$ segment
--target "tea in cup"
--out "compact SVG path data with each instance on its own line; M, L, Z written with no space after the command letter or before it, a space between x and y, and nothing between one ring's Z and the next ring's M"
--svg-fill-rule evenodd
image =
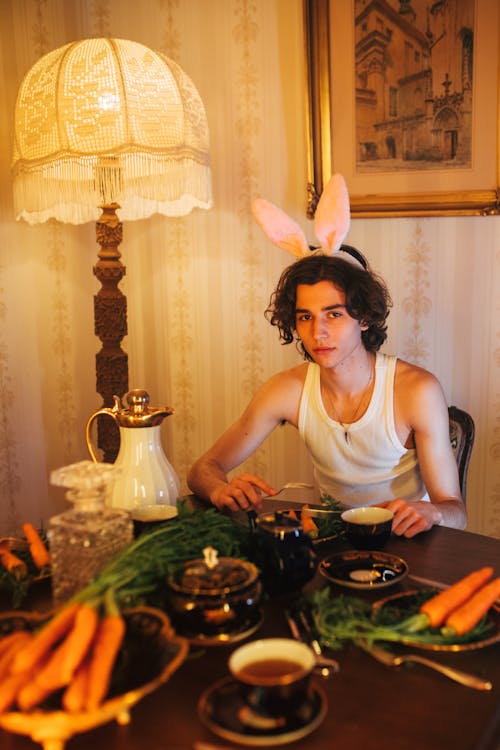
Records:
M313 710L311 677L316 666L316 655L306 643L287 638L267 638L246 643L235 650L229 658L229 670L239 686L244 708L239 717L246 724L262 727L262 721L267 721L270 728L284 726L294 717L300 715L306 720Z
M390 509L373 506L363 506L344 511L341 515L341 519L344 521L346 534L348 538L355 548L374 550L382 548L390 538L394 514Z

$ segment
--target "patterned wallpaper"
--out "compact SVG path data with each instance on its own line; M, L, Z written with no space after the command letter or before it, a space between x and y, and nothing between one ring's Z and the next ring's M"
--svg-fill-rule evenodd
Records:
M20 80L39 56L74 39L96 36L132 38L174 58L194 81L205 104L210 128L215 206L209 211L196 211L180 220L160 217L125 224L121 250L127 273L120 286L128 298L128 335L122 344L129 355L130 386L147 388L152 404L173 406L176 412L163 423L164 450L183 482L188 465L234 420L261 382L277 370L296 364L300 359L293 347L282 347L262 314L288 255L270 245L250 217L250 200L261 194L299 221L312 240L313 233L305 215L306 155L302 0L142 0L140 4L127 0L2 0L0 7L0 309L0 441L3 459L0 469L0 534L14 531L25 518L44 519L64 508L62 493L49 485L50 470L86 457L85 422L101 403L95 391L94 357L99 347L93 328L93 295L98 291L92 270L97 250L94 227L49 223L32 228L13 219L10 167L14 103ZM354 219L348 240L365 251L373 267L387 279L394 301L386 349L434 371L441 379L448 401L470 411L476 422L476 442L469 475L469 530L500 537L500 218ZM294 430L278 429L247 464L276 484L311 479L308 459Z

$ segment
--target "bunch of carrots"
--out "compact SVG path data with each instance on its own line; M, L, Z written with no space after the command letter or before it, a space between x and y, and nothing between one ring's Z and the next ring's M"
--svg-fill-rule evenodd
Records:
M23 525L23 530L28 546L31 559L35 567L38 571L42 571L50 565L50 554L40 534L34 526L28 522ZM14 552L5 544L0 544L0 561L3 567L17 579L22 579L28 576L28 567L27 562Z
M197 558L208 544L216 546L221 556L243 556L243 542L247 543L249 537L241 531L242 527L214 508L206 511L193 511L180 504L178 517L141 536L108 563L96 578L76 595L36 632L15 632L0 639L0 713L15 707L25 712L38 706L54 694L55 701L60 699L64 709L72 713L95 710L106 698L118 655L125 636L125 621L120 614L121 609L142 603L158 590L169 571L181 562Z
M428 627L439 628L444 636L460 636L464 635L473 629L500 596L500 577L491 580L494 571L492 567L486 566L469 574L464 578L429 599L421 605L419 613L402 623L401 629L413 633Z
M114 602L112 591L108 590L104 598L104 613L100 614L100 603L73 600L65 605L36 632L16 631L0 639L0 714L15 706L22 711L31 711L56 691L61 691L62 707L72 713L95 710L104 700L108 692L114 665L125 635L125 623Z

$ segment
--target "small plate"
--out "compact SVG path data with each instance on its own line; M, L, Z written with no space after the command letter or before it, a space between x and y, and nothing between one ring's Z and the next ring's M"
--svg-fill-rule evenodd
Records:
M259 610L255 615L240 628L230 632L207 636L200 634L195 635L189 634L185 635L191 645L206 646L216 646L236 643L248 637L257 631L260 627L263 621L263 614ZM178 634L183 635L182 630L178 629Z
M302 508L301 511L310 517L317 524L319 535L311 538L315 546L338 539L344 534L344 525L340 518L340 511L328 508L321 508L308 506L307 508Z
M313 684L312 700L294 712L293 716L272 718L253 715L248 705L243 702L237 682L230 676L216 683L201 695L198 705L198 714L203 724L220 737L240 744L267 747L289 743L300 739L310 734L320 725L326 715L327 707L327 698L317 685Z
M448 642L444 643L439 639L439 633L436 634L436 643L423 643L409 636L400 641L406 645L425 650L451 652L460 652L480 649L500 642L500 610L495 603L487 615L491 623L491 635L475 641L467 641L464 635L461 641L453 643ZM415 600L425 589L420 589L391 595L377 601L373 605L373 611L377 617L383 607L395 606L401 609L401 615L404 619L417 611ZM437 593L432 590L430 594Z
M372 551L358 551L354 550L330 555L320 562L319 571L329 582L355 589L372 590L391 586L401 581L409 572L408 564L401 558L387 553Z
M318 536L314 536L306 531L304 532L310 537L313 544L315 546L338 539L344 534L344 524L340 519L340 512L329 508L307 505L307 507L298 507L278 509L284 515L290 515L294 514L301 522L301 513L307 515L316 524L318 532Z
M5 609L18 609L25 604L28 594L32 597L37 591L41 582L45 583L51 579L50 566L45 567L42 572L37 569L31 557L28 543L25 539L18 537L0 537L0 547L4 547L18 556L26 566L26 575L20 578L0 567L0 608ZM30 605L30 609L34 608Z

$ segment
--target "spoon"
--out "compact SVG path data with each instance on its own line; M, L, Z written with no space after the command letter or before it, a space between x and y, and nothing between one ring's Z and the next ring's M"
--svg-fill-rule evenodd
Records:
M297 482L290 482L285 484L273 495L263 496L261 500L270 499L284 500L285 499L276 497L286 489L314 489L313 485L305 483ZM247 511L247 516L251 530L255 532L256 525L257 514L255 510L251 509Z
M421 664L442 674L450 679L468 687L484 691L492 690L493 686L490 681L430 659L419 654L415 654L409 653L400 655L396 655L373 643L369 644L365 641L361 640L359 644L362 648L373 656L378 661L388 666L396 667L406 662Z

